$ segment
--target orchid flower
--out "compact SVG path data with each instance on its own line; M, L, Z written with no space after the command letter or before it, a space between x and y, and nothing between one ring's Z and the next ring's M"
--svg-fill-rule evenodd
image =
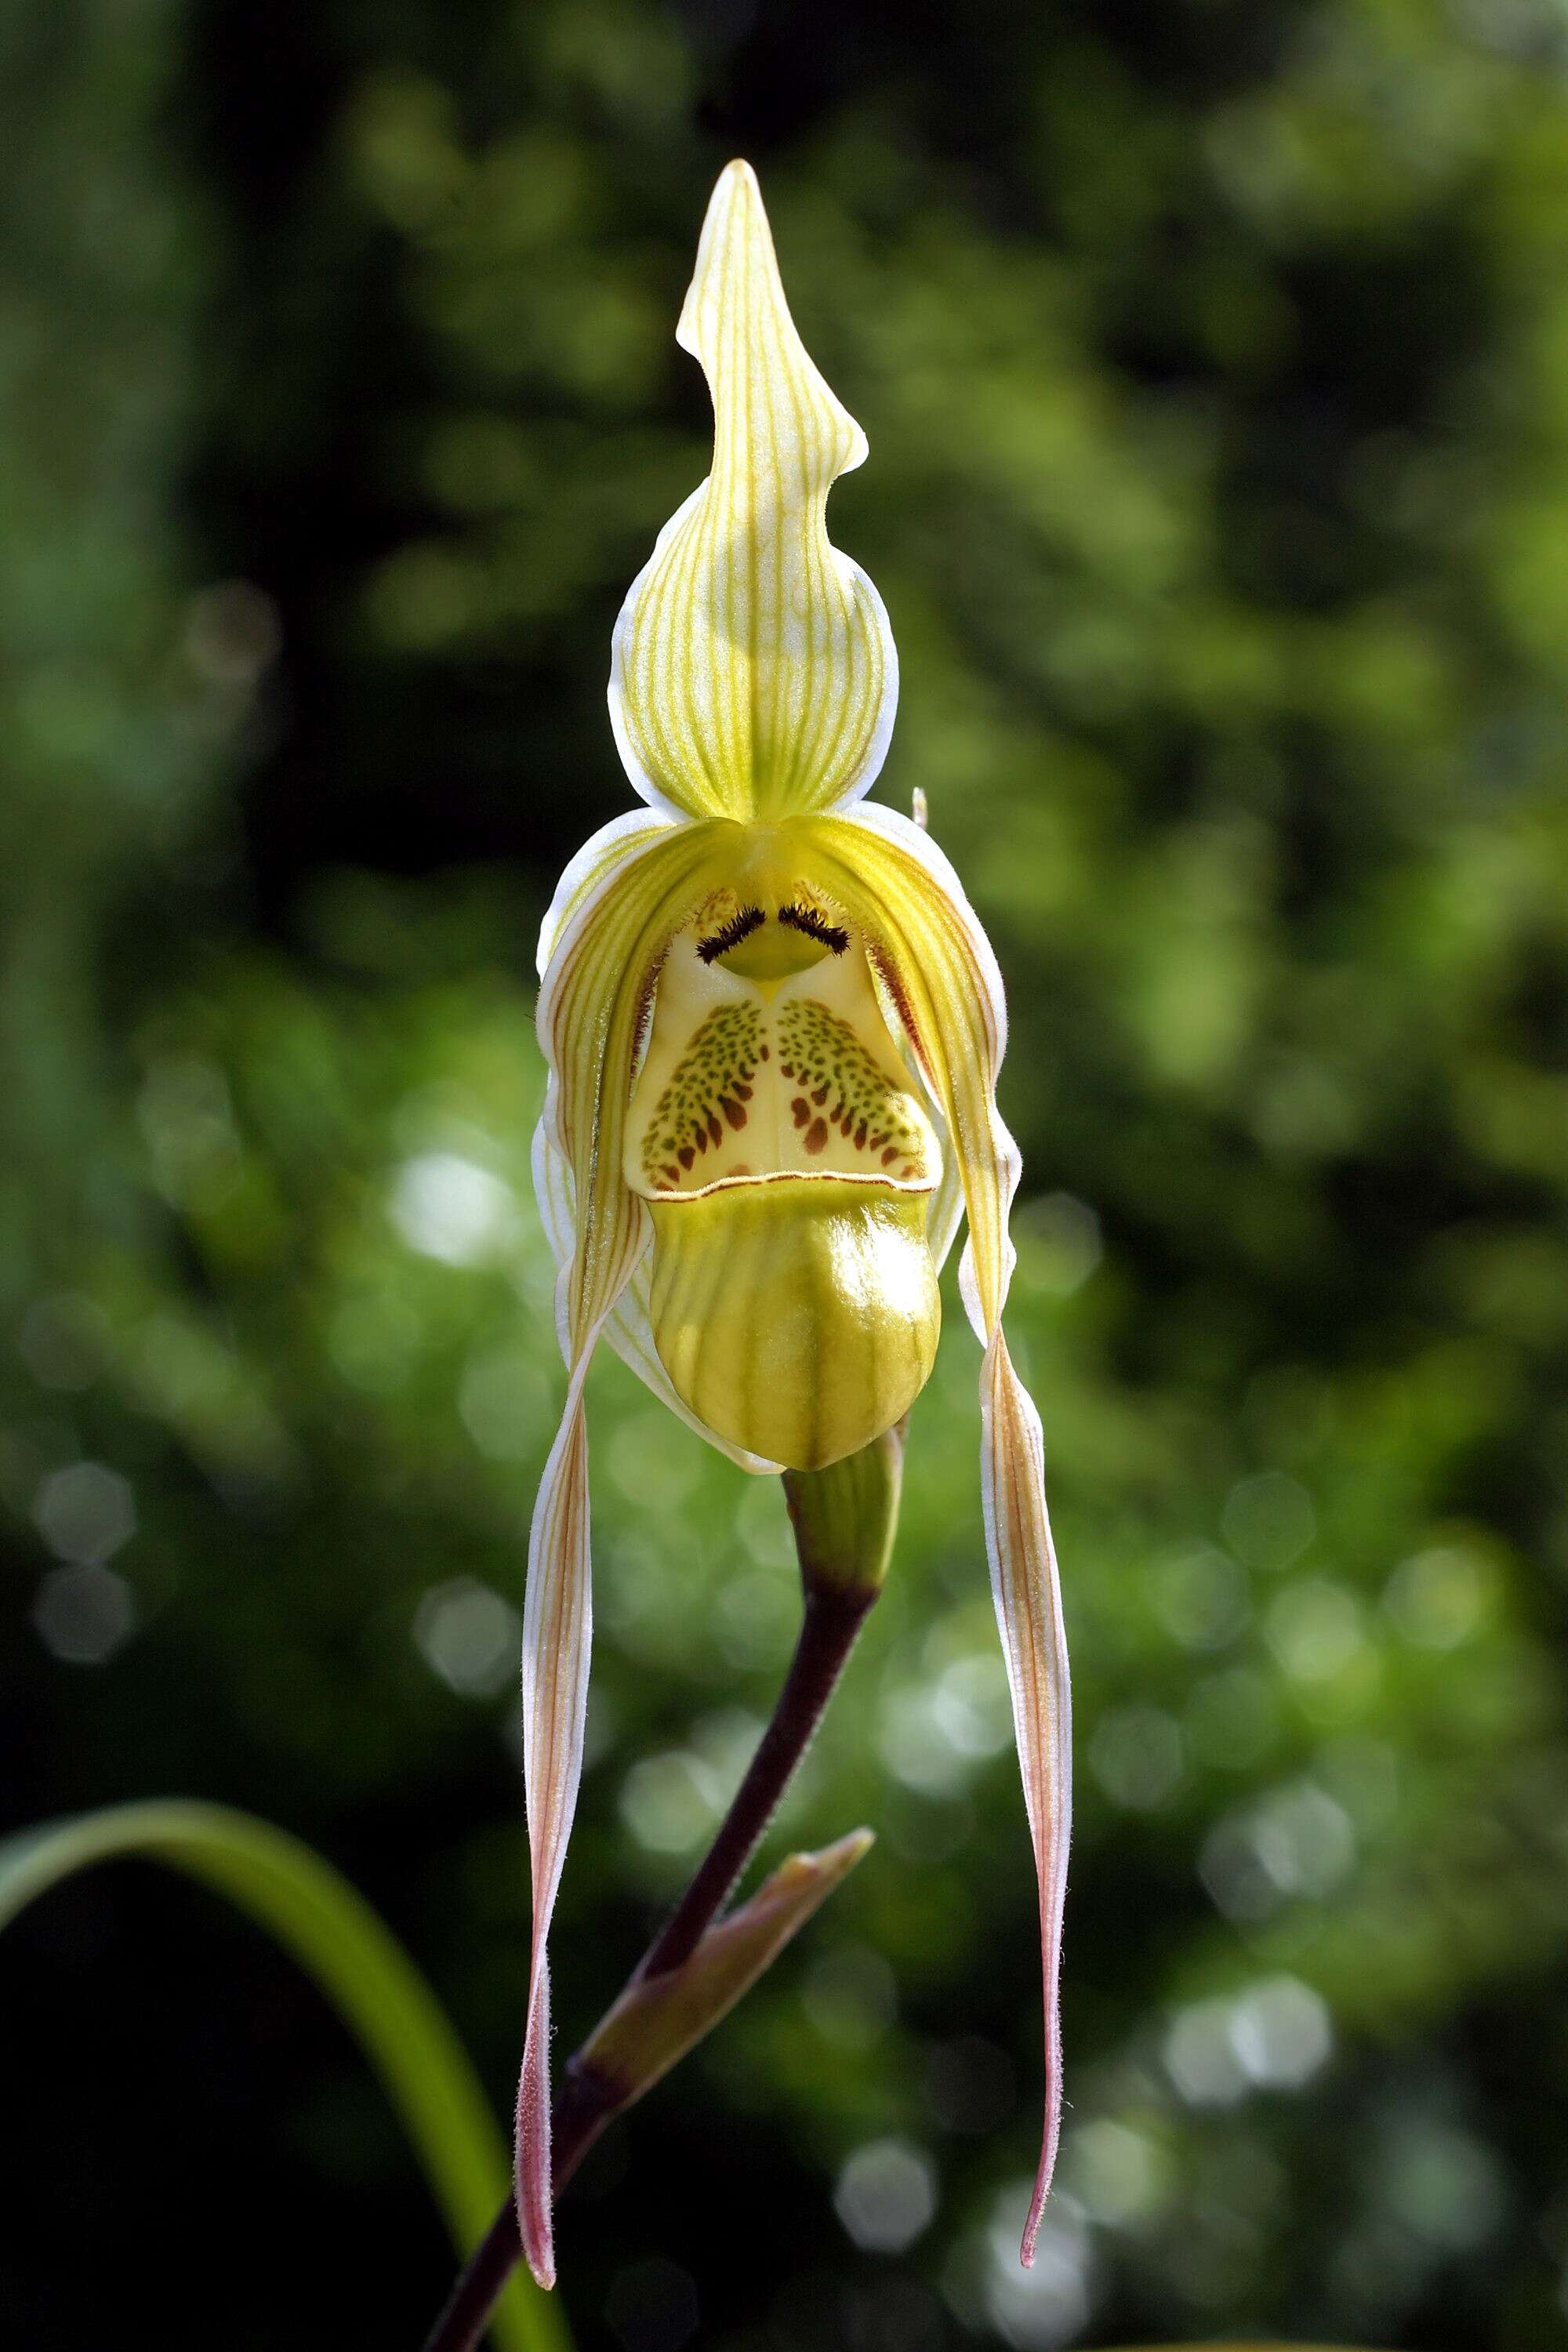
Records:
M789 313L754 173L734 162L714 189L677 337L708 377L716 422L712 470L666 525L616 625L609 702L616 745L642 805L595 833L565 871L542 930L539 1031L551 1077L533 1157L536 1186L558 1265L557 1324L568 1376L563 1416L539 1488L531 1537L523 1662L526 1800L534 1895L527 2034L519 2103L518 2213L535 2276L552 2281L547 1937L579 1786L591 1630L586 1370L604 1338L675 1412L748 1471L815 1470L856 1453L901 1420L931 1371L940 1321L937 1272L964 1216L961 1295L984 1351L980 1383L984 1523L1037 1872L1045 1993L1046 2126L1022 2259L1029 2263L1054 2160L1059 2114L1058 1972L1068 1837L1070 1756L1065 1643L1044 1491L1040 1420L1011 1366L1001 1319L1014 1261L1007 1223L1020 1159L994 1104L1006 1013L995 959L952 868L919 824L864 800L886 753L897 698L897 656L878 591L826 535L827 491L868 454L865 438L809 359Z

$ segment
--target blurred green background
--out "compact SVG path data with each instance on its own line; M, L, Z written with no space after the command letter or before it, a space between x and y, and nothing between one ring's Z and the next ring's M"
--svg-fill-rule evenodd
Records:
M913 1434L892 1583L770 1851L875 1824L876 1851L743 2011L598 2151L562 2216L563 2296L584 2352L946 2352L1269 2332L1457 2352L1568 2347L1568 60L1560 0L881 1L820 17L771 0L61 0L0 18L0 756L5 789L0 1380L5 1825L128 1796L179 1791L243 1804L310 1837L377 1901L435 1979L505 2112L520 2043L525 1898L514 1686L526 1525L562 1387L526 1158L540 1091L531 949L555 870L628 797L602 703L612 618L658 528L706 467L706 394L672 332L710 183L733 152L757 163L805 339L872 441L832 518L888 601L904 670L884 798L921 789L999 948L1014 1008L1002 1102L1027 1155L1010 1331L1046 1420L1076 1673L1079 1795L1066 1964L1068 2128L1037 2271L1013 2261L1037 2126L1035 1899L979 1532L975 1349L955 1307ZM51 1897L1 1948L0 2320L19 2347L412 2347L449 2274L439 2226L380 2095L309 1987L207 1896L123 1867ZM592 1383L598 1622L588 1773L555 1934L557 2023L570 2044L616 1990L732 1787L787 1657L797 1606L781 1496L707 1453L607 1359Z

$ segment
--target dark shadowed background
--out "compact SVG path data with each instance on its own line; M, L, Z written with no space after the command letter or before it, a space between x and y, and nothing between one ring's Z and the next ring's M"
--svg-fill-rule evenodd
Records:
M872 444L832 519L889 604L905 682L882 797L924 791L1008 972L1015 1025L1002 1101L1027 1156L1010 1330L1045 1416L1076 1666L1079 1803L1066 1955L1068 2130L1037 2272L1015 2267L1039 2095L1034 1893L980 1537L974 1347L956 1308L914 1427L892 1583L771 1851L874 1824L876 1851L742 2012L597 2153L562 2217L563 2297L584 2352L942 2352L1274 2332L1447 2352L1568 2347L1568 19L1554 0L893 0L818 15L765 0L56 0L0 20L0 1460L4 1826L149 1792L214 1796L287 1823L352 1874L428 1969L504 2112L519 2048L526 1897L514 1692L526 1522L562 1389L526 1162L540 1094L531 951L555 870L628 800L602 700L612 618L658 526L705 470L707 398L672 332L710 181L734 152L757 163L805 339ZM1 1944L0 2326L17 2347L412 2352L450 2272L438 2221L381 2094L308 1983L209 1897L123 1864L50 1897ZM617 1986L731 1788L788 1654L795 1605L782 1498L705 1451L608 1360L592 1388L598 1621L589 1768L556 1930L558 2024L575 2040Z

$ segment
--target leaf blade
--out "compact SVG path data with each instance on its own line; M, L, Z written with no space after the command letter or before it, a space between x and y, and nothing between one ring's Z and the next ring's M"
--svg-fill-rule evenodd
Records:
M155 1860L205 1884L258 1921L311 1975L371 2062L402 2121L460 2255L479 2241L506 2192L508 2153L469 2061L427 1982L374 1909L337 1872L300 1841L249 1815L195 1801L159 1801L115 1807L30 1830L0 1844L0 1930L31 1903L83 1869L122 1856ZM491 2323L502 2352L571 2352L571 2339L559 2309L520 2273L508 2286Z

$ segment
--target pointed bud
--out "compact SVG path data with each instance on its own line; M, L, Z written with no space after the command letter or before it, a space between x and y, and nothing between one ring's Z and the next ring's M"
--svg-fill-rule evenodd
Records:
M598 2080L609 2095L606 2104L619 2109L639 2098L728 2012L870 1847L873 1833L862 1828L816 1854L800 1853L786 1859L750 1900L705 1933L688 1960L659 1977L635 1977L574 2062L574 2067Z

